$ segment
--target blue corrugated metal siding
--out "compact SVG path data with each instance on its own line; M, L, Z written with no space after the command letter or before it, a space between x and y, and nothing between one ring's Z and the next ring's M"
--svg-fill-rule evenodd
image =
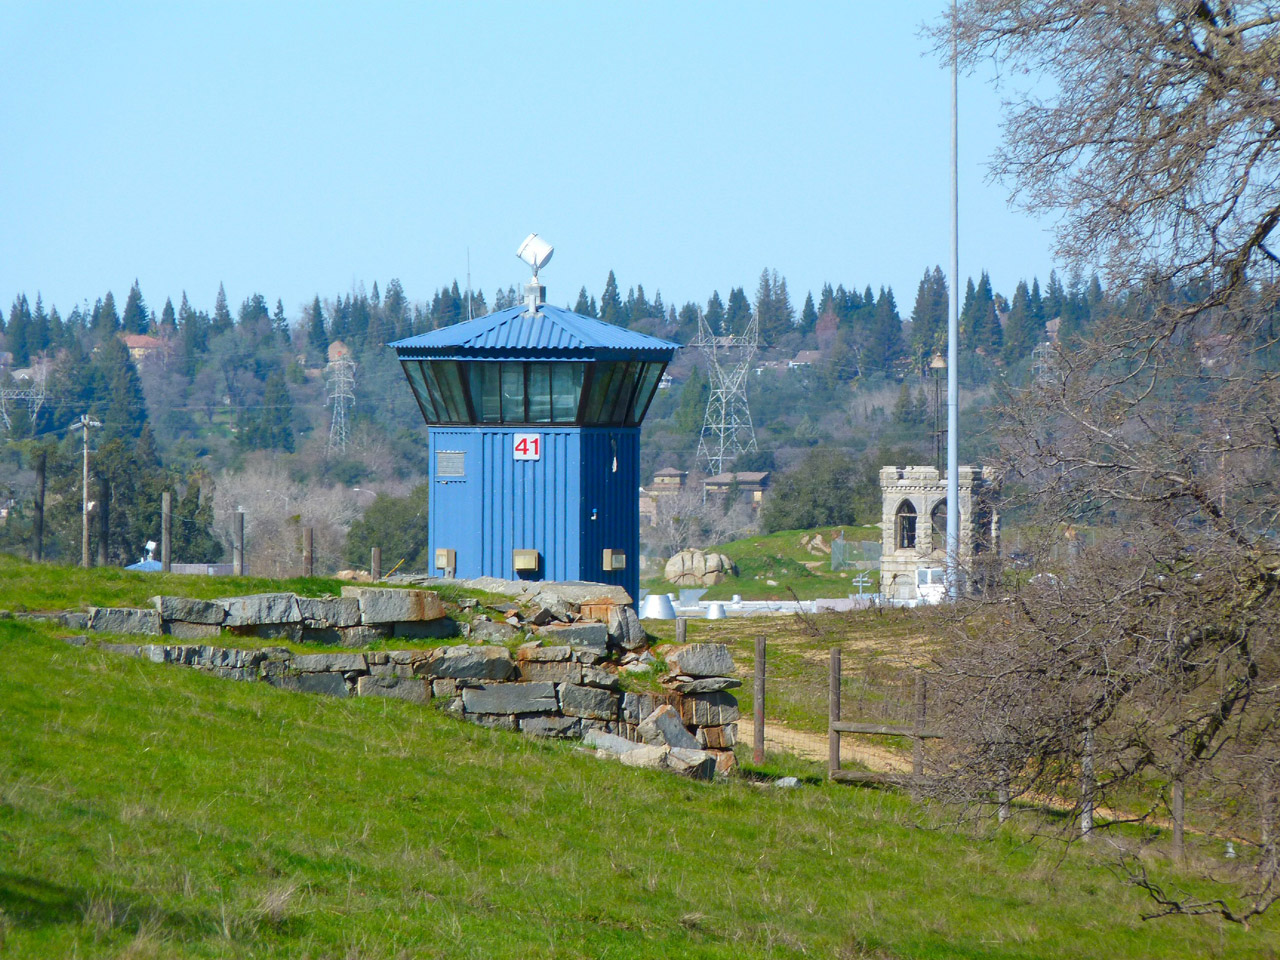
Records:
M638 602L639 564L639 524L638 501L639 475L639 428L587 428L582 430L582 448L581 467L583 496L581 506L581 579L620 585ZM626 555L626 568L621 571L604 571L603 549L622 550ZM612 469L615 455L617 459L617 470ZM596 519L591 519L593 509Z
M457 550L457 575L465 577L488 575L515 579L511 552L516 549L537 549L543 566L530 579L581 579L578 504L581 499L581 476L578 464L580 431L574 429L544 430L477 428L431 428L429 446L432 497L429 512L429 544L432 564L437 547ZM441 450L460 450L466 455L466 478L461 481L436 477L436 453ZM542 459L535 461L516 461L513 456L514 433L538 432L543 442Z
M639 428L578 428L556 429L459 428L433 427L429 430L430 483L429 526L429 559L433 565L435 548L455 549L459 577L496 576L513 579L512 550L538 549L542 565L529 579L584 580L622 585L636 599L639 579L638 496L639 470ZM539 461L516 461L513 456L514 434L537 432L544 443ZM437 452L460 451L466 460L464 478L437 477ZM603 549L624 550L628 563L623 571L604 571Z

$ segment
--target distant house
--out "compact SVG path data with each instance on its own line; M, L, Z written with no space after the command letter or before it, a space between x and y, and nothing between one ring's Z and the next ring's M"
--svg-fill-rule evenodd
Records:
M661 390L670 389L675 382L672 376L668 373L664 372L659 380L658 389Z
M652 496L659 496L675 494L683 490L687 482L688 472L668 467L655 472L652 484L646 492Z
M758 509L762 502L764 490L769 486L770 471L742 471L723 473L707 478L704 482L704 492L709 497L725 497L736 486L740 493L747 494L753 507Z
M125 345L132 360L136 363L140 363L158 355L165 353L169 350L169 342L161 338L140 334L120 334L120 339Z
M792 369L807 368L812 366L823 358L821 351L815 350L802 350L797 353L793 359L787 362L787 368Z

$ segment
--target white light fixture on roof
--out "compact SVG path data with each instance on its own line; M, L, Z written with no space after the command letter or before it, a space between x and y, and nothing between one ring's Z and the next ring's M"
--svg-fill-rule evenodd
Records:
M538 276L539 271L552 257L555 248L535 233L531 233L522 243L517 251L517 256L532 267L535 280Z
M533 279L525 286L525 301L526 311L531 315L536 313L539 306L545 302L546 287L539 283L538 272L552 257L554 248L535 233L531 233L522 243L517 250L517 256L533 268Z

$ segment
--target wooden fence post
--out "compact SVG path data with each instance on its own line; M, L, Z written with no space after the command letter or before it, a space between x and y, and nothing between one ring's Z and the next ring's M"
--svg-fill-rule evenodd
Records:
M676 643L683 646L687 641L687 618L682 617L678 617L676 621Z
M313 546L313 528L309 526L303 529L303 577L313 577L313 563L314 559Z
M1011 812L1009 781L1009 775L1007 769L1002 767L1000 775L1000 780L997 786L997 794L998 806L997 811L998 823L1003 824L1010 818Z
M764 726L766 638L758 635L755 640L755 667L753 711L754 715L753 744L753 763L759 765L764 763Z
M1185 800L1184 783L1180 776L1173 781L1171 802L1173 822L1173 855L1178 860L1183 860L1184 854Z
M913 724L917 734L925 728L927 704L926 699L926 683L923 673L917 669L914 680L914 719ZM924 739L917 735L913 739L913 777L922 778L924 771Z
M829 778L840 771L840 734L833 726L840 721L841 707L841 689L842 657L841 648L833 646L830 650L829 683Z
M376 546L371 549L370 577L372 581L377 581L381 579L381 548Z
M161 560L162 572L171 572L172 508L172 493L166 490L162 492Z
M1081 759L1080 831L1083 840L1088 841L1092 832L1094 816L1094 791L1096 785L1094 781L1094 741L1092 720L1086 721L1084 733L1084 746Z
M242 510L237 510L233 515L233 576L244 576L244 514Z

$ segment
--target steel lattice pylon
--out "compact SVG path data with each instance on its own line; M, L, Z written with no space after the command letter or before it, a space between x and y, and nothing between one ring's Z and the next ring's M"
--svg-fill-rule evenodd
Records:
M732 462L740 453L758 450L747 399L747 378L751 362L759 346L759 319L754 313L743 335L715 335L700 312L698 335L691 345L699 348L707 360L710 385L710 392L697 452L698 462L706 464L710 475L722 474L727 462Z
M355 363L346 355L336 358L327 365L325 373L328 390L327 402L333 405L328 448L329 453L338 452L345 452L348 440L347 425L347 407L354 405Z
M0 388L0 419L3 423L6 432L12 430L10 408L14 403L26 405L30 419L33 423L45 399L45 382L47 367L41 362L35 366L36 376L30 387L18 389Z

